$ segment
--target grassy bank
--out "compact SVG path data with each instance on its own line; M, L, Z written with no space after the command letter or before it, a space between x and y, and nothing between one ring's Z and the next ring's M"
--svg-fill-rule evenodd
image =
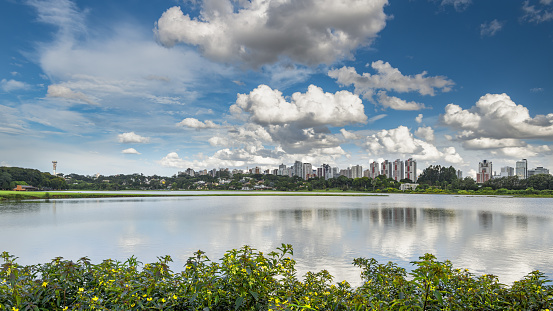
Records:
M222 193L212 193L209 191L201 191L201 194L175 194L170 192L146 193L104 192L93 193L79 192L54 192L32 191L0 191L0 200L21 200L44 199L56 199L79 198L93 198L128 197L150 197L187 196L193 197L202 196L370 196L370 194L334 192L297 192L277 193L269 191L248 192L238 193L234 192Z
M17 264L16 258L6 252L2 254L4 262L0 271L0 310L547 310L553 303L553 288L541 272L535 271L510 286L500 284L495 276L489 275L476 276L464 269L454 269L449 261L441 262L429 253L412 263L414 267L411 273L391 262L382 264L373 259L358 258L353 261L354 269L359 269L364 283L355 289L346 281L335 280L327 271L309 272L303 276L297 277L292 246L284 244L274 252L264 254L246 246L226 252L220 260L213 262L201 251L196 252L188 261L183 271L174 272L169 269L170 256L159 257L158 262L142 265L134 256L123 262L107 260L95 265L86 258L73 262L57 258L48 263L26 266Z

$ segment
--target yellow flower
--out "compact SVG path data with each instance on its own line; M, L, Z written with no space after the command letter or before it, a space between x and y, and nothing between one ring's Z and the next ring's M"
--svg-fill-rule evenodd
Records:
M165 300L167 299L163 298L161 299L162 303L165 303L167 301Z
M12 311L18 311L20 310L14 307L12 307Z
M131 304L131 307L134 307L135 305L135 303Z
M151 297L147 298L148 303L150 300L151 302L153 298L152 299Z
M93 301L97 301L99 298L96 296L95 295L92 299Z
M173 295L174 296L172 297L175 301L178 297L175 295Z
M64 311L68 310L68 307L67 306L62 309Z
M84 288L79 288L78 290L81 294L84 290Z
M48 284L48 282L43 282L42 285L42 287L46 287Z

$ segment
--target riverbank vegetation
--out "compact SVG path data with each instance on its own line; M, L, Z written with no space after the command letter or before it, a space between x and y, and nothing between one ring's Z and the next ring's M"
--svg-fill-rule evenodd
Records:
M542 174L531 176L526 179L520 179L516 176L508 177L494 178L482 184L477 184L472 177L458 178L454 167L443 167L438 165L425 168L417 180L418 186L415 190L400 191L401 184L413 182L407 179L396 181L383 175L374 178L364 177L355 179L342 176L327 179L323 178L312 178L305 180L297 176L284 176L257 174L238 174L230 175L229 171L221 170L216 172L215 176L207 175L190 176L186 175L175 175L171 177L154 176L146 176L140 174L105 176L86 176L75 174L71 174L60 177L29 169L0 167L0 189L11 190L18 184L35 186L47 191L58 190L107 190L111 191L124 190L258 190L332 192L368 192L381 193L402 192L442 194L506 195L548 197L553 197L553 176L548 174Z
M7 253L2 253L3 262L0 272L0 310L362 310L547 310L553 303L553 287L543 273L535 271L509 286L501 284L494 275L475 276L466 269L455 269L449 261L438 261L433 255L427 254L413 262L413 271L409 272L393 263L379 263L373 259L360 258L353 260L354 269L359 269L363 284L354 288L346 281L336 280L325 270L318 272L309 272L302 276L297 275L292 246L284 244L275 251L265 254L247 246L229 251L219 261L212 261L201 251L196 252L187 262L182 271L175 272L170 269L171 257L159 257L157 262L142 265L134 256L123 262L108 259L98 264L91 263L86 257L75 262L56 257L49 263L25 266L17 264L17 258Z

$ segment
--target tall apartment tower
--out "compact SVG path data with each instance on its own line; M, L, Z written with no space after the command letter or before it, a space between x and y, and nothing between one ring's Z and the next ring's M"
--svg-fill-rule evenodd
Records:
M375 179L378 175L380 175L379 163L378 163L374 161L369 165L369 176L371 179Z
M504 166L506 167L502 167L501 170L500 176L503 177L507 177L514 176L514 168L509 166Z
M462 171L461 170L457 170L457 177L459 180L462 179Z
M492 166L492 162L486 161L488 160L483 160L483 162L480 162L477 174L477 183L483 183L487 181L491 178L492 178L492 171L493 173Z
M293 166L293 175L296 176L303 177L303 163L300 161L295 161L295 162Z
M385 175L387 179L388 178L392 178L393 175L392 170L392 163L391 163L387 160L385 160L385 161L381 163L381 175Z
M363 173L362 166L358 165L354 166L352 166L351 171L351 178L359 178L363 177Z
M416 160L414 160L411 158L409 158L405 163L405 178L411 180L414 184L417 180L417 165Z
M404 163L402 160L398 159L396 159L393 163L392 176L394 177L392 177L395 181L399 181L404 178Z
M302 175L301 175L304 180L308 180L311 176L312 178L313 172L312 165L309 163L303 163L302 168Z
M528 163L527 159L523 159L521 160L516 162L516 173L515 171L516 177L517 175L519 179L524 179L528 178Z
M323 164L322 167L323 174L322 176L318 176L320 177L324 176L325 180L330 179L328 178L333 178L333 172L332 167L328 164Z

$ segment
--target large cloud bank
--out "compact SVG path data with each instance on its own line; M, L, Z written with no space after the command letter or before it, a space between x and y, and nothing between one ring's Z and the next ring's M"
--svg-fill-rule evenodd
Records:
M534 156L539 153L551 153L551 148L546 145L531 145L521 139L553 140L553 114L543 115L538 115L532 118L527 108L521 105L517 105L507 94L486 94L479 99L474 106L469 109L464 109L454 104L446 105L445 114L440 116L441 123L457 130L456 139L462 141L465 148L474 150L483 149L495 149L507 156L518 157L525 157Z
M171 47L178 43L183 43L198 46L204 55L210 59L222 62L241 63L255 67L266 64L271 64L286 58L294 62L310 65L316 65L322 63L330 64L339 59L350 57L353 50L360 46L369 44L385 26L387 17L383 10L388 0L345 0L341 1L327 0L316 0L294 1L270 0L235 1L225 0L204 0L200 16L196 18L184 15L180 7L173 7L164 12L156 24L155 32L159 42L166 47Z

